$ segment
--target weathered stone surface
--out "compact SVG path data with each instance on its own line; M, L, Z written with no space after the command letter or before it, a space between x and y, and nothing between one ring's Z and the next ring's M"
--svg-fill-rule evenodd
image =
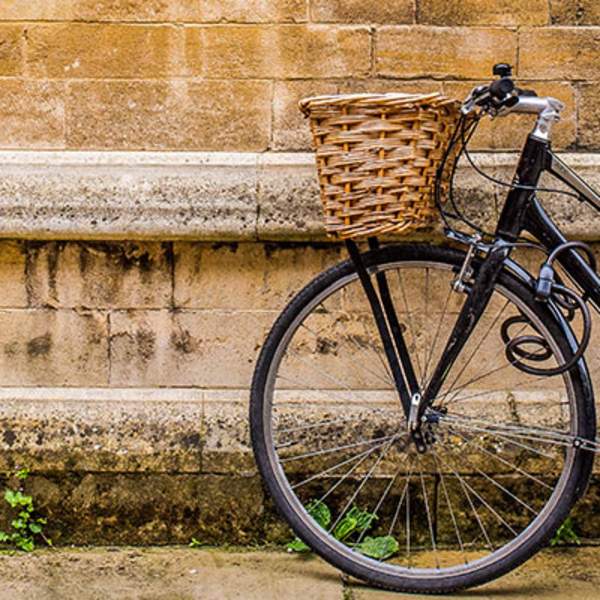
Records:
M170 26L123 25L106 25L71 23L46 25L34 24L27 28L26 62L27 74L39 78L75 79L80 78L119 78L123 77L146 78L173 76L182 73L182 62L180 29Z
M23 74L23 36L24 34L22 26L1 24L0 27L0 76L14 76Z
M15 310L5 309L0 312L0 329L2 333L2 350L0 354L0 370L3 374L3 385L63 385L67 386L104 385L108 384L108 355L106 315L99 312L63 310Z
M211 22L220 23L226 22L235 23L284 22L302 22L307 20L307 6L303 0L270 0L266 2L262 0L211 0L200 2L193 0L184 0L176 3L167 2L170 18L176 21L183 21L207 23Z
M417 14L419 23L440 26L463 25L497 25L508 26L531 25L547 25L549 21L549 8L547 0L533 0L529 3L517 0L420 0Z
M0 388L0 420L3 434L0 440L0 472L13 472L18 465L25 465L35 472L82 472L199 473L201 465L203 411L202 406L203 393L198 390L47 388Z
M324 239L313 156L298 154L255 155L251 154L134 154L132 160L122 154L36 154L6 154L0 158L3 175L0 185L0 237L15 237L98 239L197 239L221 241L228 240L295 240ZM474 156L487 169L499 169L498 173L507 181L513 176L516 155L503 154ZM564 157L594 186L597 159L593 155L573 154ZM570 234L592 239L596 236L594 221L584 223L566 215L564 225L569 227ZM469 174L469 168L459 168L456 193L465 195L472 186L461 181L472 181L484 190L478 176ZM470 208L479 212L487 206L471 203ZM37 160L50 162L44 167L36 165Z
M276 240L288 239L298 240L303 238L302 230L308 233L311 238L325 238L319 195L318 181L314 166L307 164L302 158L289 155L288 159L283 159L277 164L264 164L259 179L259 206L257 232L259 239Z
M247 390L240 390L224 391L215 390L205 392L204 413L202 433L202 473L241 475L253 475L257 473L255 462L250 440L248 406L249 394Z
M66 143L70 149L139 149L144 150L173 148L216 151L235 150L260 151L268 147L270 135L270 112L271 84L267 82L214 80L194 82L182 81L100 81L70 82L68 89L66 116L68 131Z
M304 285L325 268L342 259L340 249L332 245L302 245L282 246L274 244L199 244L180 243L175 245L175 307L206 309L258 309L281 310Z
M63 548L52 551L38 551L34 554L7 553L0 556L0 595L20 600L46 597L58 590L63 597L81 600L96 600L100 598L150 598L154 600L221 600L243 596L244 600L280 600L284 598L308 598L315 600L381 600L396 598L398 594L373 588L357 581L347 579L331 566L314 556L299 556L287 553L282 549L256 550L252 549L178 548L114 548ZM486 585L485 592L476 592L491 598L512 595L540 600L559 600L570 597L588 600L595 598L600 581L600 552L597 547L583 545L579 547L567 546L546 550L536 555L520 568L506 576ZM435 564L435 556L442 553L426 552L430 564ZM454 595L462 600L474 594L468 592ZM414 595L421 600L428 596Z
M319 22L373 23L391 24L389 23L404 24L412 23L414 19L414 3L410 0L396 0L392 2L366 2L359 0L312 0L310 8L311 20Z
M600 24L600 5L594 0L550 0L550 7L552 23L558 25L596 25Z
M234 241L302 241L326 239L322 221L314 157L308 154L266 153L106 153L0 152L0 238L68 239L128 239ZM464 163L458 170L455 193L466 202L465 207L483 216L488 215L494 200L488 185ZM585 206L561 199L564 209L557 213L559 225L571 235L591 240L600 235L595 215L583 222L578 216L589 211ZM474 154L474 158L484 169L505 181L510 181L516 164L517 154ZM562 155L591 185L599 187L596 174L599 159L593 154L574 153ZM431 231L411 239L431 239ZM493 130L484 131L485 137L494 138ZM498 198L504 198L504 188L498 188ZM477 195L468 201L470 191ZM566 118L564 134L569 130Z
M0 86L0 145L5 148L20 148L61 149L65 147L65 115L64 84L60 82L27 80L1 79Z
M535 79L564 80L597 79L597 56L598 30L594 28L556 27L552 28L523 29L519 33L519 46L520 50L519 77ZM553 60L549 61L547 56L552 56Z
M238 27L234 26L186 27L186 57L189 74L196 76L214 76L217 72L221 78L304 78L366 76L370 67L370 35L367 27L331 27L315 25L291 25L274 27L252 26ZM322 60L325 54L328 60Z
M70 243L52 242L48 244L29 243L27 250L27 288L30 305L37 306L103 308L166 308L172 306L172 287L170 275L172 266L172 248L170 244L125 242L121 243Z
M321 560L293 555L271 549L260 551L250 549L180 548L112 548L63 549L46 552L38 550L34 555L21 553L0 555L0 595L15 600L50 597L57 589L60 596L82 600L96 600L100 598L151 598L155 600L221 600L242 597L246 600L280 600L284 598L309 598L313 600L339 600L344 592L342 578L338 572ZM561 580L561 589L578 591L594 585L589 580L584 583L573 578ZM578 558L585 552L585 566L595 572L595 554L583 549Z
M36 497L36 505L48 518L47 532L56 544L129 545L172 544L188 544L192 536L208 544L222 543L241 544L259 543L262 537L263 494L258 478L190 474L124 473L63 473L48 475L32 475L26 484L26 491ZM0 514L6 518L6 510L3 504Z
M515 65L517 40L513 32L505 29L457 28L432 28L408 26L377 28L375 42L375 68L378 75L406 78L422 77L489 78L491 65L498 62L507 62Z
M276 314L264 312L197 311L119 311L111 313L111 339L110 343L112 363L111 385L172 386L185 386L237 388L246 388L249 384L257 353Z
M302 0L271 0L267 2L260 0L209 0L202 2L191 0L181 0L175 3L164 0L113 0L108 6L95 0L33 0L25 2L18 0L7 0L0 5L0 20L55 21L71 20L119 22L163 22L167 21L182 22L271 22L306 21L306 6Z
M425 93L438 92L443 93L443 82L430 79L413 79L409 80L376 78L374 79L347 79L339 83L339 93L386 93L390 92L411 93Z
M44 155L17 153L2 165L3 176L0 182L0 220L3 237L51 238L56 239L160 239L194 238L218 240L255 238L257 205L257 155L185 154L181 155L137 154L137 160L131 165L131 155L115 153ZM83 223L89 234L84 234L81 228Z
M293 81L279 81L274 83L273 100L273 142L272 146L274 150L308 150L312 148L312 139L307 119L303 116L298 107L298 103L300 99L310 96L336 93L338 88L337 83L326 81L315 81L295 80Z
M22 308L27 306L28 302L26 284L26 251L23 243L16 241L5 241L0 243L0 288L2 292L0 295L0 307Z
M600 148L600 83L592 83L590 84L582 84L580 87L580 95L579 110L580 126L578 132L578 142L581 147L592 150L596 150Z

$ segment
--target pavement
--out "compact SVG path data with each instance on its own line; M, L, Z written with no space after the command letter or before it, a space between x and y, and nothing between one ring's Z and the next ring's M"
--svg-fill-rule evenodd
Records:
M318 558L290 555L280 550L198 549L175 547L155 548L101 548L40 550L30 554L0 554L0 600L44 600L48 599L91 600L121 599L128 600L383 600L402 597L417 598L432 598L420 595L407 596L372 589L345 577ZM445 598L478 599L572 599L583 600L600 599L600 548L581 548L544 551L517 571L483 587Z

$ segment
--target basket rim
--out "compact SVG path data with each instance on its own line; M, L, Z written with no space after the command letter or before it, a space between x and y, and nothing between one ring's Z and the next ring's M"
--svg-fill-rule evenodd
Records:
M300 111L307 117L313 109L328 106L337 106L342 107L346 106L369 107L399 107L417 104L432 103L434 107L443 106L452 106L458 109L461 103L458 99L447 96L439 92L423 93L388 92L384 93L367 93L336 94L311 96L301 99L298 104Z

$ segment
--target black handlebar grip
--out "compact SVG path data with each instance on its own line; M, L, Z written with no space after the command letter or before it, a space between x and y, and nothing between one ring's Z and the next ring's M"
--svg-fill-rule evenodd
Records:
M490 94L494 97L498 99L503 99L505 96L513 91L515 87L514 83L509 77L504 77L491 83L489 87Z

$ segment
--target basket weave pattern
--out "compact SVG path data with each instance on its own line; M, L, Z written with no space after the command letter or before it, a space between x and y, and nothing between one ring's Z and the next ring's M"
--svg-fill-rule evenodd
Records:
M354 94L312 97L301 101L300 108L309 117L316 147L317 165L327 233L340 239L364 237L390 233L408 233L421 228L431 226L437 216L433 195L436 172L458 121L460 103L439 94ZM442 182L443 194L447 194L447 185L445 176Z

